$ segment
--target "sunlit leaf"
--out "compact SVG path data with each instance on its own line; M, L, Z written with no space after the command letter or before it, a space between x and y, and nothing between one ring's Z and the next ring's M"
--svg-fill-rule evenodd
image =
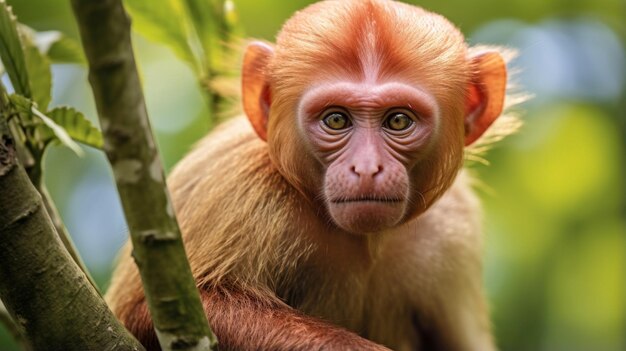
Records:
M17 30L17 22L15 16L12 14L11 9L4 0L0 0L0 57L16 92L27 97L31 96L29 81L24 54Z
M79 43L65 36L63 36L53 43L49 49L47 53L48 56L51 61L57 63L72 63L85 64L86 62L83 51Z
M50 62L43 52L36 44L36 38L37 32L27 26L18 23L18 30L24 50L25 61L32 95L28 97L36 103L39 110L46 111L49 103L51 99L52 81Z
M32 100L37 103L38 109L46 111L51 98L52 86L52 77L50 67L50 62L47 57L40 52L37 47L30 43L25 43L25 49L24 51L26 64L32 95Z
M36 46L40 52L46 56L51 61L55 63L77 63L81 64L86 63L82 49L78 42L66 36L62 33L58 31L46 31L38 32L31 28L23 24L18 24L18 31L21 35L24 42Z
M185 4L203 51L204 57L204 64L214 72L221 74L230 69L229 65L237 61L233 56L231 60L230 54L233 50L234 46L232 44L234 37L243 33L233 2L229 0L184 0Z
M74 142L68 133L64 128L60 126L52 119L33 107L32 111L35 116L39 117L44 124L51 129L58 140L73 151L79 156L82 156L84 153L80 146Z
M171 0L163 0L156 2L149 0L125 0L124 2L133 20L133 27L140 33L149 39L167 45L182 59L191 64L194 69L198 70L198 62L191 46L189 36L190 36L189 27L184 9L179 1Z
M184 2L187 7L187 11L202 47L206 58L220 48L217 44L220 42L220 38L219 31L221 30L220 21L222 17L221 15L223 11L223 0L185 0Z
M73 140L92 147L100 149L103 147L103 140L101 132L80 112L71 107L57 107L47 112L47 116L59 126L62 127Z
M34 34L34 40L36 45L42 53L44 53L48 56L49 60L55 63L72 63L85 64L85 58L81 47L78 42L66 36L62 33L57 31L45 31L43 32L38 32Z

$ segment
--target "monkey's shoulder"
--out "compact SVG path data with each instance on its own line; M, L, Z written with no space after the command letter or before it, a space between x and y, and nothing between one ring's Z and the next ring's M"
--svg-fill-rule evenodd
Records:
M280 174L270 159L267 144L256 135L246 120L242 118L235 118L222 124L200 141L192 151L179 162L168 179L172 200L181 226L195 232L202 226L207 225L215 229L216 222L222 225L231 225L230 230L240 231L253 226L259 227L278 216L286 216L290 214L274 213L296 208L294 204L298 203L298 194Z

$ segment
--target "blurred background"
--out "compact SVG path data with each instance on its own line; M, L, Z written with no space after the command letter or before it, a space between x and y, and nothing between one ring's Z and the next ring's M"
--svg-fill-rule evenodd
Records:
M464 32L470 43L494 44L517 48L520 54L511 64L517 84L535 97L516 109L524 111L524 127L520 132L497 145L488 156L491 166L473 165L483 184L478 190L484 202L486 216L485 279L492 307L493 324L501 350L626 350L626 0L494 0L450 1L409 1L446 16ZM78 158L66 148L53 147L46 160L46 179L49 189L80 252L101 287L106 288L116 254L126 239L126 226L108 164L100 151L86 148L86 157ZM169 170L210 127L205 99L190 68L165 47L136 34L134 40L149 111L165 165ZM303 0L233 0L247 37L272 40L283 22L294 12L312 2ZM79 39L68 1L32 0L7 0L20 21L40 31L57 30ZM95 121L95 111L85 68L75 65L53 65L53 105L69 104L78 108ZM0 326L0 351L17 349Z

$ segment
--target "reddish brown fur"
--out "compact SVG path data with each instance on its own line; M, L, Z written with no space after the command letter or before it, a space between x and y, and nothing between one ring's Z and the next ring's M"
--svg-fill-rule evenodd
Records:
M334 349L339 347L343 350L369 350L378 348L371 348L372 344L365 341L340 328L332 327L320 320L306 316L284 304L265 300L266 299L233 289L225 289L219 288L212 292L201 291L203 306L215 333L220 336L220 349L237 350L288 350L299 351ZM158 341L152 327L152 322L146 305L143 300L138 300L129 314L126 320L129 329L143 344L149 350L155 350L160 348Z
M386 0L347 0L320 2L294 15L284 26L265 72L272 96L266 143L257 137L245 118L236 118L217 128L177 165L168 181L194 276L202 293L205 310L223 349L248 350L364 350L384 349L376 342L395 349L494 350L481 281L479 207L464 175L457 176L463 160L464 129L463 122L471 80L478 70L459 31L444 18L415 7ZM294 116L300 96L314 81L342 77L366 79L372 60L379 63L378 77L416 84L433 94L438 104L442 125L439 140L411 172L412 206L400 226L372 235L352 235L334 226L318 196L325 170L311 154L294 125ZM114 312L149 349L157 348L138 273L126 247L106 297Z

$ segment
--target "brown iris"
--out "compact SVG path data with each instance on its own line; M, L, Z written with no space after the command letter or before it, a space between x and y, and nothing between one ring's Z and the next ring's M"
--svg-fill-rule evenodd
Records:
M413 121L409 116L403 113L393 113L386 119L384 123L384 127L396 131L400 131L404 130L408 128L412 125Z
M327 115L323 118L323 122L328 128L335 130L339 130L344 129L350 126L350 120L345 114L337 112L332 112Z

